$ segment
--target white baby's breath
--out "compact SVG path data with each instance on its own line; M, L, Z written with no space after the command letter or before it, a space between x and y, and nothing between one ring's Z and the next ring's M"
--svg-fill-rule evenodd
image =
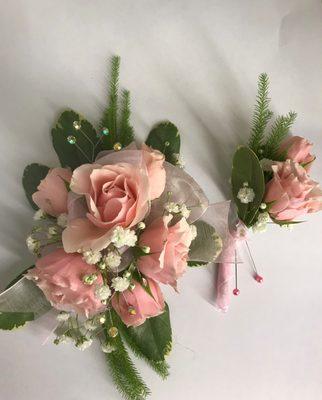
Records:
M44 219L45 219L46 215L44 211L40 209L36 211L33 217L34 220L37 221Z
M66 321L70 318L70 314L68 312L62 311L57 315L56 319L60 322L64 322Z
M83 351L85 350L92 345L93 340L89 338L83 337L85 338L80 339L76 344L76 346L79 350Z
M249 187L245 186L241 188L240 188L238 192L237 197L240 201L241 203L246 204L253 202L253 201L255 197L255 193L253 189Z
M83 326L86 330L90 331L93 331L98 328L98 324L96 324L95 320L91 319L86 320L83 324Z
M60 214L57 218L57 224L62 228L66 228L67 224L67 214L63 213L64 214Z
M112 287L113 287L115 291L122 292L128 289L130 283L129 279L121 277L116 277L112 279Z
M91 265L96 264L101 260L102 256L102 254L98 251L88 250L84 252L83 253L83 259L86 263Z
M112 270L112 271L118 268L121 262L121 255L116 251L109 251L105 257L103 259L104 263L106 264L108 268Z
M26 240L26 242L28 249L31 253L37 253L39 251L40 245L40 241L36 239L31 235L29 235Z
M168 202L164 204L164 209L169 213L179 213L180 211L180 205L174 202Z
M48 228L47 237L50 239L58 235L59 231L58 233L58 228L56 226L52 226Z
M106 300L110 297L111 293L109 286L105 285L101 285L103 286L98 286L95 291L95 293L96 297L100 300Z
M124 227L119 226L114 229L112 236L111 241L115 246L115 247L120 248L124 246L134 247L136 245L137 241L137 236L133 230L127 229L122 228Z
M188 218L189 218L191 211L185 204L182 204L180 208L180 212L183 217L187 219Z
M109 343L106 343L101 345L101 350L105 353L111 353L116 350L115 346L113 344Z

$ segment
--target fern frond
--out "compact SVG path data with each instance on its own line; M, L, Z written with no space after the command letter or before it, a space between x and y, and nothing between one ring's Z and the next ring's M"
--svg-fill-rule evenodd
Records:
M278 160L279 155L278 153L279 147L283 139L288 135L289 131L297 116L296 112L290 111L287 115L283 116L278 116L275 121L272 127L271 133L268 137L263 149L264 153L263 154L264 157L273 160Z
M113 352L106 354L106 358L112 378L120 394L127 400L144 400L150 393L150 391L140 376L131 359L124 345L120 335L112 339L112 343L116 348ZM107 341L109 340L107 332L106 334Z
M164 361L154 361L146 357L139 348L128 333L127 329L124 324L121 323L117 325L121 331L121 333L126 342L129 347L137 357L142 359L146 361L156 373L160 375L162 379L166 379L169 375L169 365Z
M109 129L110 135L113 143L118 140L117 131L117 123L118 101L118 92L119 80L120 60L120 56L113 56L111 62L110 82L109 87L108 102L108 106L104 112L103 117L101 121L101 128L105 127Z
M256 99L256 103L253 118L252 129L252 133L249 142L249 146L257 155L259 150L263 143L265 135L265 129L269 121L273 114L269 107L270 99L268 96L269 81L268 77L266 73L262 73L259 77L258 84L258 91Z
M127 90L123 90L122 93L121 108L119 128L119 142L123 145L121 146L125 147L131 143L134 139L134 132L133 128L130 124L130 117L131 113L130 104L130 92Z

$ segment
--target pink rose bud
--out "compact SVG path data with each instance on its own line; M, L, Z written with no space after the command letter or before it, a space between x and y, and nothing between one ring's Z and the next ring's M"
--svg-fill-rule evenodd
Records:
M70 182L72 174L69 169L59 168L54 168L49 171L47 175L40 183L38 187L38 191L33 194L32 198L36 205L42 210L48 214L55 217L67 212L67 205L68 191L65 184Z
M315 158L310 152L311 152L313 145L305 139L299 136L289 136L282 142L278 152L281 154L285 154L287 159L290 159L295 162L301 164L307 168L311 165Z
M145 275L157 281L166 284L170 284L176 289L177 279L183 275L186 270L189 250L190 245L193 237L190 227L185 218L180 219L177 223L171 226L169 224L173 217L170 214L156 219L144 230L140 237L140 246L147 246L151 249L148 255L140 257L138 264L139 270Z
M41 258L36 263L36 267L28 271L27 278L34 280L37 285L43 292L47 299L55 308L65 311L71 311L88 316L92 315L100 311L105 307L95 294L96 287L104 283L101 275L97 270L95 266L86 264L83 260L81 254L68 254L62 249L58 249ZM84 283L84 277L92 274L96 274L95 284L91 285Z
M161 195L165 187L165 181L164 156L159 152L144 146L142 150L125 150L109 153L97 159L96 164L85 164L75 169L72 177L71 188L72 192L69 203L69 214L73 218L63 233L63 244L66 252L74 252L81 248L85 250L103 250L110 242L113 229L118 226L125 228L131 228L144 219L150 208L150 201Z
M304 168L290 159L285 162L280 162L273 165L272 168L274 175L272 179L266 184L266 192L264 200L265 203L272 203L268 213L275 219L281 221L291 221L298 217L302 216L308 213L316 212L322 210L322 193L317 182L311 180Z
M135 281L131 281L135 285L133 289L129 289L121 293L116 293L112 298L112 305L115 310L122 320L127 326L138 326L144 323L147 318L154 317L162 313L165 305L162 293L157 283L150 279L147 279L147 287L149 287L151 294L139 283Z

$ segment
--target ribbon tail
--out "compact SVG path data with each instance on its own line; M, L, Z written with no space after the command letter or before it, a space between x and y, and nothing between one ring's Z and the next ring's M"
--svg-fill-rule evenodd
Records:
M232 237L231 236L224 250L220 261L218 264L217 275L216 296L215 305L218 310L222 312L227 312L230 304L231 294L230 282L233 278L234 264L237 263L236 250L237 252L237 239Z
M233 263L219 263L217 271L217 291L216 296L215 305L218 310L222 312L227 312L230 304L231 293L230 288L230 282L232 278L233 274Z

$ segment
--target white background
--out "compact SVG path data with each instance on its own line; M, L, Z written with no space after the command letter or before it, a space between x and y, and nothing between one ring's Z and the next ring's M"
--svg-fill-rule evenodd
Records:
M30 227L32 214L20 185L24 165L36 161L53 167L58 163L50 142L49 130L64 107L72 107L97 124L105 105L108 63L112 53L122 56L121 84L132 91L133 123L139 140L144 140L151 126L162 119L169 119L179 127L182 137L182 151L187 163L186 170L198 180L212 202L228 198L231 157L237 145L244 143L248 138L258 75L266 70L271 80L272 109L280 114L295 109L299 114L293 132L307 137L315 143L316 162L313 171L315 179L322 181L321 65L322 2L310 0L225 0L175 0L127 0L0 0L0 125L1 145L0 168L0 227L1 287L33 261L23 244ZM163 383L144 363L137 363L151 390L153 400L183 399L266 400L317 400L322 398L322 293L321 232L322 217L320 213L290 232L274 227L267 233L253 238L251 246L257 266L266 281L261 287L252 279L247 263L239 272L241 296L232 299L231 311L225 315L217 313L212 304L214 293L214 268L188 271L180 285L180 296L166 288L165 293L171 308L174 337L174 349L170 357L171 377ZM32 324L13 333L0 333L0 398L4 400L100 400L120 398L112 384L101 353L97 347L82 353L69 346L40 345L38 329Z

